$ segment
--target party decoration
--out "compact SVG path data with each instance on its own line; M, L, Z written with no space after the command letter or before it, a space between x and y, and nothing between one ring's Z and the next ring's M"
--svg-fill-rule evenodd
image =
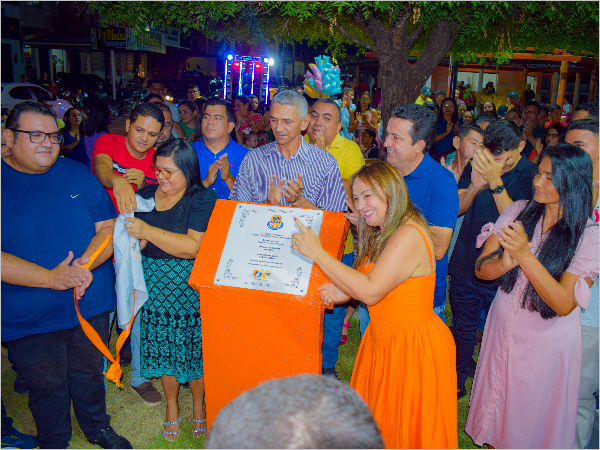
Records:
M310 70L305 73L304 89L307 94L313 98L326 98L332 95L341 93L341 82L339 65L333 66L329 56L318 56L314 59L316 64L310 63Z

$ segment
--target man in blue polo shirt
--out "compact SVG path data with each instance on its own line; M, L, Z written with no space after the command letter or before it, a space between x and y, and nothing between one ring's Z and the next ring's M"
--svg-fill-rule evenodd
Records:
M436 264L436 278L434 302L434 311L444 322L445 318L444 310L446 297L446 276L448 261L447 252L458 215L458 196L455 179L449 171L431 158L428 154L433 145L436 135L437 117L428 107L416 104L409 104L394 108L387 126L387 134L384 144L387 150L387 162L397 168L403 176L412 201L418 208L429 224L434 237ZM366 318L365 310L361 305L361 329Z
M248 152L248 149L232 140L230 134L235 126L235 112L230 102L222 99L210 99L206 105L202 119L202 139L192 144L197 153L200 167L200 173L204 187L214 190L218 195L220 199L228 199L238 173L241 162Z

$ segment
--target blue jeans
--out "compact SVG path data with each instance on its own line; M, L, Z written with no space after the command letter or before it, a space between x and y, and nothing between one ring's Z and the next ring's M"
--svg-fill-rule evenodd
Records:
M335 367L338 357L338 349L341 339L345 313L346 309L346 305L333 306L333 309L326 309L324 315L324 325L322 351L323 360L322 367L328 369ZM352 268L354 257L353 253L344 254L341 262Z
M360 306L359 314L360 330L361 338L362 338L367 327L370 321L370 318L367 305L361 301Z
M131 365L132 369L131 374L131 386L136 387L151 380L141 377L140 370L140 348L141 344L140 333L140 318L141 308L134 320L132 327L130 336L132 357Z
M480 322L482 309L488 312L498 288L492 284L488 285L472 281L466 278L458 276L453 276L450 291L450 298L454 320L454 336L456 348L457 389L462 389L469 375L472 357L476 341L476 333Z

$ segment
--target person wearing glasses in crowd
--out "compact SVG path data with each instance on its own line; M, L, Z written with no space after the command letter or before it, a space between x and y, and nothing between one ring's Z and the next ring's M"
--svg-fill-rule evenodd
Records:
M140 197L155 200L155 208L149 212L139 213L125 220L128 233L139 240L142 251L142 263L149 297L141 309L141 373L145 378L160 377L167 403L163 435L167 441L173 441L179 437L180 414L178 402L179 385L188 382L193 396L192 436L197 438L207 433L204 400L204 390L201 327L198 293L187 284L201 242L217 198L217 194L203 186L200 174L198 158L193 147L183 139L177 139L168 142L157 149L153 156L153 169L159 184L147 186L139 191Z
M194 84L189 84L187 90L187 96L189 100L193 102L194 101L198 98L200 97L200 91L198 85Z
M157 179L151 167L154 153L153 147L156 143L165 123L165 119L159 106L151 102L141 104L134 108L129 118L126 122L126 135L106 134L98 137L94 146L92 165L93 171L106 189L118 211L123 214L130 213L138 210L134 192L148 185L157 184ZM140 375L140 327L139 314L135 318L131 331L132 364L131 381L131 387L142 399L145 404L156 405L161 402L161 395L153 386L150 380Z
M83 267L105 239L113 233L116 211L105 190L88 168L79 162L64 158L58 158L62 134L58 132L54 113L39 103L29 101L16 104L7 118L4 136L9 153L2 159L1 196L3 218L10 217L2 225L1 290L1 340L6 344L10 361L14 363L29 389L29 407L37 428L37 440L40 448L68 448L72 436L71 404L80 427L88 441L104 448L132 448L130 442L116 433L110 425L110 416L106 413L105 390L102 371L103 355L84 333L73 304L75 294L82 316L105 342L108 337L110 312L116 305L114 269L110 261L113 247L110 243L87 269Z

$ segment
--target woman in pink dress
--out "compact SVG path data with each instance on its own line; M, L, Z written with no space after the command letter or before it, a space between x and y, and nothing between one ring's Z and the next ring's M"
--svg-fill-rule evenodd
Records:
M495 224L484 226L476 244L485 246L476 266L476 275L482 279L498 279L500 287L490 309L481 348L465 430L477 445L487 444L496 448L572 448L575 434L581 359L581 333L580 310L587 307L590 297L590 287L598 275L598 225L590 219L592 212L592 164L588 155L578 147L567 144L546 148L541 155L534 182L535 192L533 200L516 202L506 208Z

